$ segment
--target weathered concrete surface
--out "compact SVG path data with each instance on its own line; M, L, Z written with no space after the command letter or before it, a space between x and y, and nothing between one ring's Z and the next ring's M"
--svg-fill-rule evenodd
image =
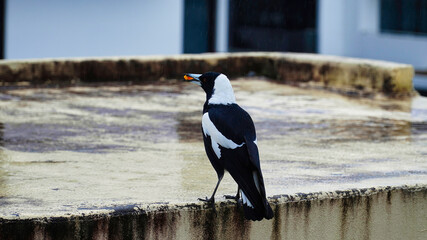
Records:
M194 72L216 71L225 73L229 76L243 76L249 74L256 74L265 76L292 84L303 86L319 87L347 94L372 97L379 94L384 96L398 98L410 96L414 94L412 83L414 69L409 65L379 61L308 54L276 53L261 53L232 53L142 57L126 57L67 59L22 60L18 61L0 61L0 83L5 86L16 85L50 84L54 85L90 81L141 81L162 79L181 78L183 73Z
M361 59L347 58L307 54L288 54L286 58L277 57L276 61L277 67L277 78L289 83L296 83L301 86L304 82L309 86L314 86L334 90L348 94L371 96L377 93L382 93L388 96L401 97L410 95L413 90L412 81L414 74L413 68L409 65L380 61Z
M259 148L268 196L278 195L269 201L276 204L277 218L259 223L252 223L242 220L241 212L231 202L225 203L221 195L235 193L236 185L227 174L223 181L216 196L224 206L218 208L220 212L216 218L196 199L210 194L216 181L216 175L204 153L200 130L201 109L204 99L204 92L196 86L167 80L138 85L111 83L92 86L82 85L60 88L45 88L3 89L0 94L0 145L0 239L17 238L93 238L129 239L144 236L148 238L202 238L213 236L222 239L226 236L261 238L317 239L317 235L338 239L381 239L386 237L401 239L401 235L418 237L425 233L427 166L427 98L417 97L405 101L358 98L350 98L322 91L296 88L259 78L232 80L238 103L251 114L257 127ZM324 192L319 194L297 196L301 193ZM386 189L382 188L368 189L380 186L392 186ZM291 197L279 197L285 193Z
M355 189L347 191L343 191L277 196L270 200L276 217L270 221L253 222L244 220L242 211L231 202L224 202L217 205L218 211L216 216L211 209L207 209L198 204L192 205L151 205L151 209L147 206L135 206L119 209L109 213L85 216L73 216L61 218L45 218L26 220L0 220L0 239L7 239L374 239L378 240L409 239L425 239L427 228L427 185L416 187Z

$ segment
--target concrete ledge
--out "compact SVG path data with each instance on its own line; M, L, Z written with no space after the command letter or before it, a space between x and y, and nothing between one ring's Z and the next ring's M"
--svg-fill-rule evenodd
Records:
M0 239L213 239L403 239L421 239L426 235L427 217L427 185L361 189L343 191L274 196L270 200L275 212L275 218L269 221L251 222L244 220L242 213L233 202L217 202L217 216L203 204L177 205L162 204L111 206L85 214L65 215L61 217L22 218L18 215L0 218ZM224 72L231 76L241 76L247 74L263 75L293 85L322 88L347 94L370 97L379 95L396 98L412 96L412 66L376 61L303 54L263 53L246 53L244 54L212 54L151 57L101 58L15 61L0 61L0 82L2 86L12 86L50 84L63 84L99 81L141 81L176 78L181 77L184 72L202 72L211 70ZM419 122L414 122L420 126L425 126Z
M13 61L0 61L0 84L4 86L28 84L51 84L70 83L82 81L138 81L179 78L186 72L197 72L216 71L223 72L232 77L253 74L261 75L296 85L323 88L347 94L361 96L371 96L378 94L396 98L411 96L414 92L412 85L412 80L414 73L412 66L403 64L379 61L307 54L258 52L260 53L233 53L163 56L141 57L121 57L99 58L25 60Z
M104 214L56 218L0 220L0 239L183 239L340 239L423 239L427 230L427 185L412 186L360 189L343 191L277 196L270 199L276 217L271 221L252 222L244 220L242 212L233 202L223 202L217 203L218 214L216 215L210 210L199 204L179 206L175 205L119 206L113 210Z

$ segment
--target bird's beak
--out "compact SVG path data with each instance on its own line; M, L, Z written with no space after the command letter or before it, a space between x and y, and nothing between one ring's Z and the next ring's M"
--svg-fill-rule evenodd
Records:
M184 80L187 82L191 82L196 84L200 86L201 86L201 82L199 78L202 74L185 74L184 76Z

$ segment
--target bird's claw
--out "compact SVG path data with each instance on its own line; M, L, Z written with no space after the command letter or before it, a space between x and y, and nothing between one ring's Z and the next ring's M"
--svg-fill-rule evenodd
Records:
M205 197L206 198L198 198L199 201L201 201L205 202L209 204L213 210L213 211L215 214L215 215L217 214L215 206L215 202L213 197L209 198Z
M205 198L198 198L199 201L207 202L211 202L213 200L209 198L209 200L206 196Z
M231 199L236 201L238 207L239 205L239 208L242 204L242 202L239 196L240 195L225 195L223 196L227 199Z
M224 195L225 199L232 199L238 201L239 197L238 195Z

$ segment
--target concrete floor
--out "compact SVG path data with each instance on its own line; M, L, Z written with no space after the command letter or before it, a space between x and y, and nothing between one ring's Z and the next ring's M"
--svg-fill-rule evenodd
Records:
M205 155L200 131L201 111L205 97L204 92L195 85L174 81L163 81L144 85L107 85L5 90L0 91L0 218L11 219L98 213L105 213L115 209L157 203L194 203L198 197L210 195L216 182L216 175ZM238 103L251 114L257 128L261 162L268 196L380 186L395 186L421 184L427 184L427 98L418 97L405 101L378 99L359 99L343 97L334 93L296 88L261 79L252 78L232 81ZM235 193L237 186L227 174L217 193L219 200L221 195Z

